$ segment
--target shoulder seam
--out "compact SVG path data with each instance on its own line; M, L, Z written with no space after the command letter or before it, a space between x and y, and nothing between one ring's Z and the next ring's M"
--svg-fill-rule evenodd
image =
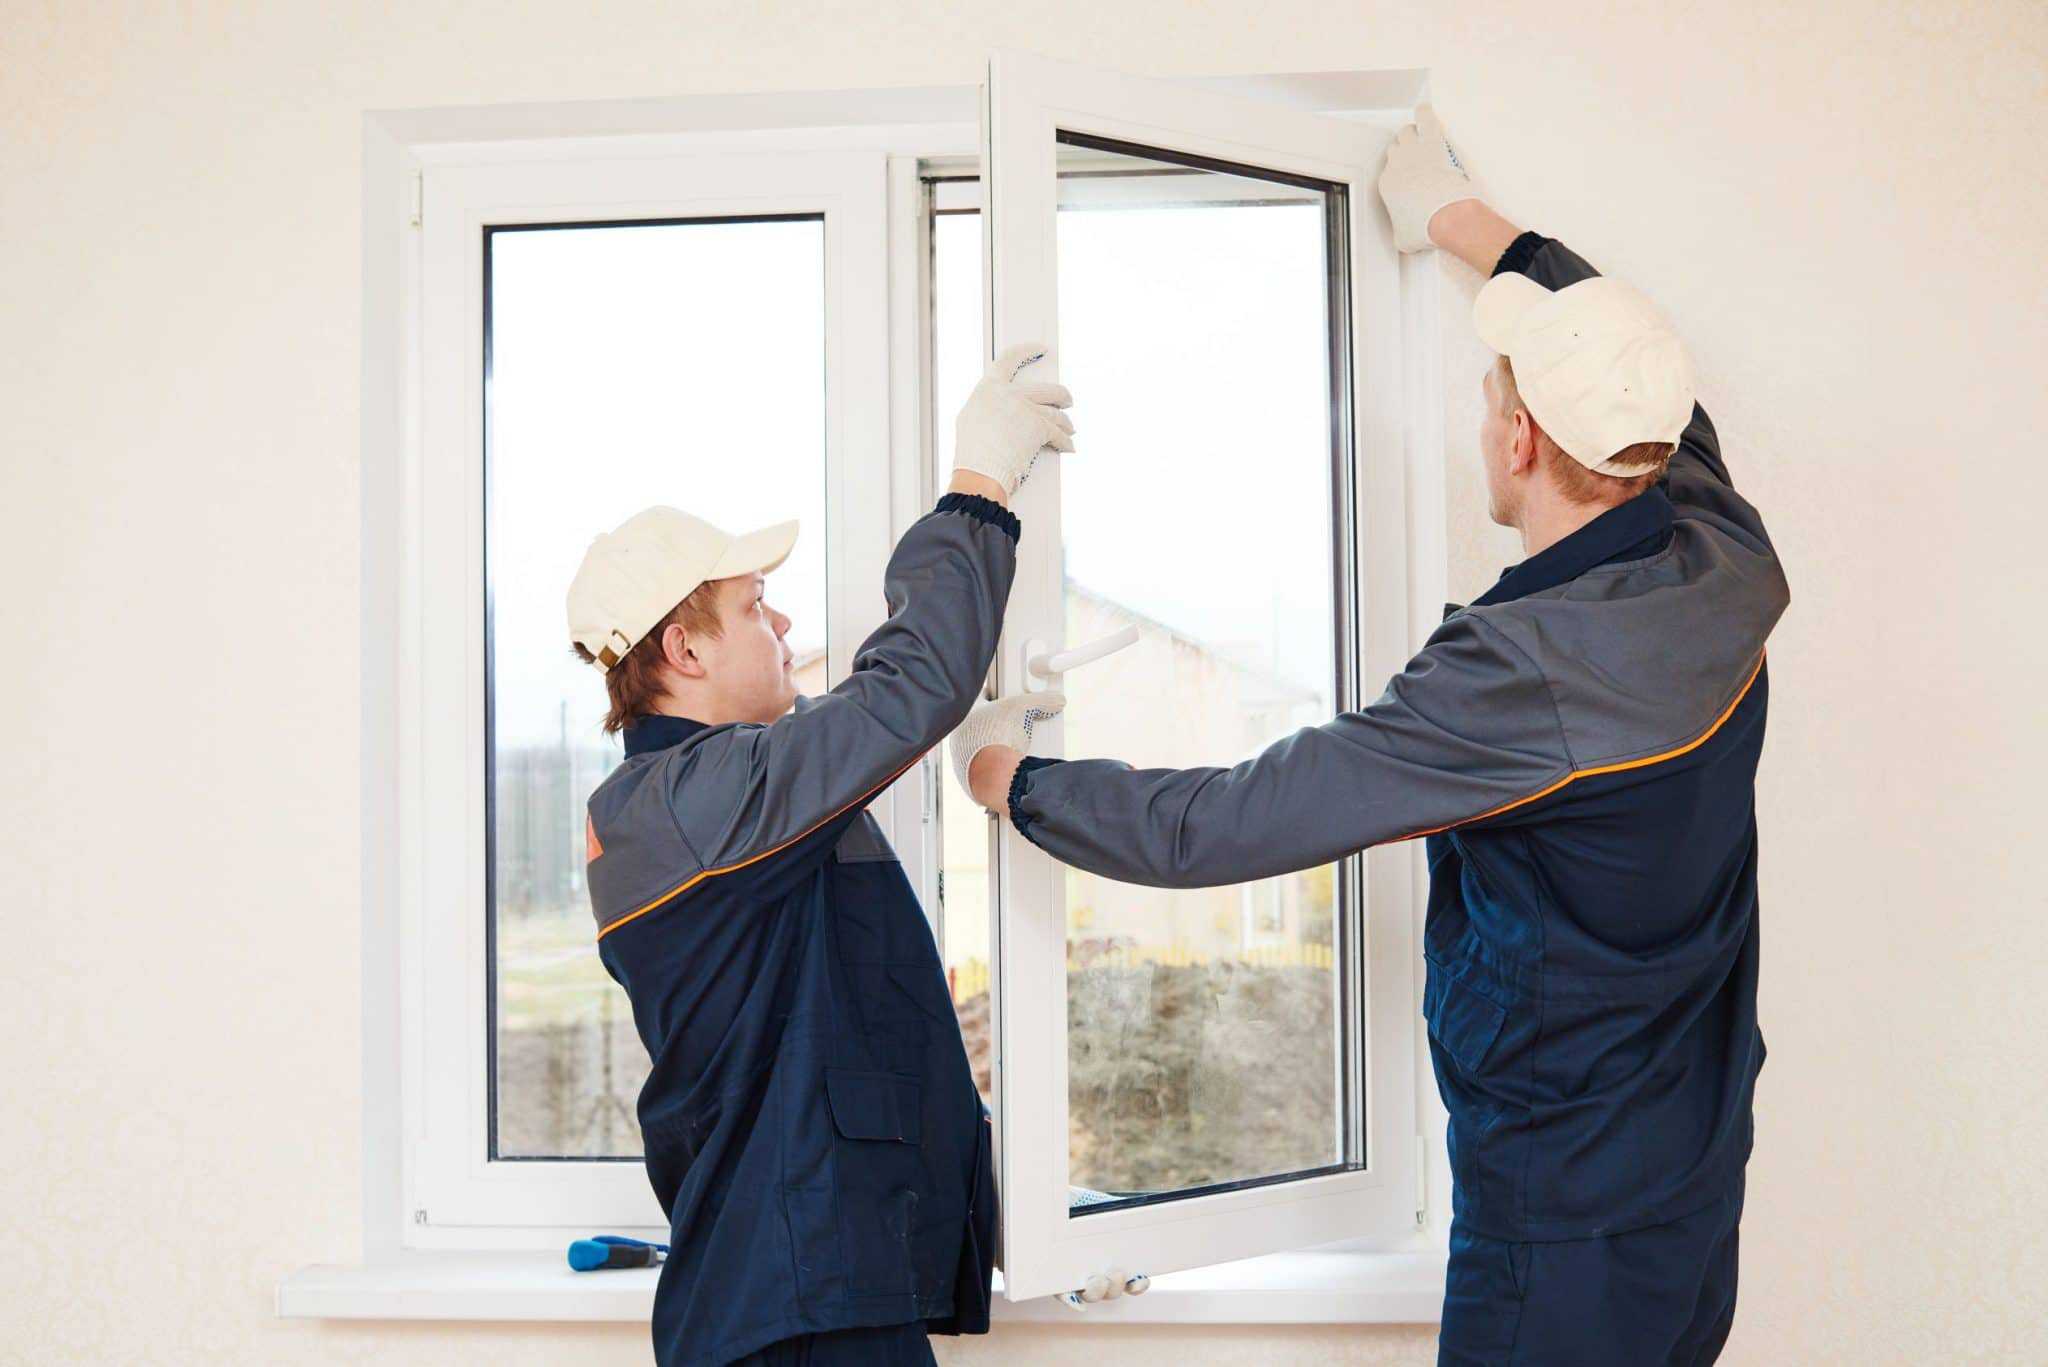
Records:
M672 790L663 794L663 802L670 816L678 838L683 847L687 851L697 870L701 872L705 867L705 862L685 833L675 804L671 799L673 795ZM671 751L671 756L678 755L680 751Z
M1528 665L1542 684L1545 697L1550 703L1561 752L1567 771L1575 770L1577 765L1548 674L1513 638L1485 618L1468 610L1469 619L1497 637Z

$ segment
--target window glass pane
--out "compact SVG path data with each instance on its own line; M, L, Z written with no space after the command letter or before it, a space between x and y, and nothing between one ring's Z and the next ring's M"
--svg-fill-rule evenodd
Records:
M1324 190L1063 144L1058 238L1061 378L1076 391L1082 453L1061 465L1066 644L1077 646L1135 623L1139 644L1067 675L1066 754L1115 756L1142 766L1231 763L1337 711L1340 613L1333 568L1332 356L1346 356L1330 315L1329 226L1343 201ZM1318 1170L1347 1162L1342 1056L1344 1010L1337 948L1343 881L1333 866L1255 884L1184 892L1137 888L1067 871L1070 1163L1074 1214L1188 1191ZM943 802L946 959L970 1053L985 1058L989 840L986 818L948 781ZM982 297L978 214L934 216L935 396L942 455L949 451L951 418L979 371Z
M790 616L801 692L823 691L826 645L823 223L816 218L492 230L488 245L487 422L492 1074L494 1157L638 1157L634 1104L649 1065L625 996L601 968L583 879L585 800L622 754L600 728L608 704L602 674L571 657L564 616L564 593L589 541L650 504L673 504L736 533L793 516L804 524L793 557L769 579L768 600Z
M1057 234L1061 378L1075 391L1083 453L1061 466L1066 642L1075 646L1136 624L1137 645L1065 676L1067 754L1115 756L1140 767L1233 763L1336 710L1331 327L1326 217L1342 207L1325 192L1064 144ZM1077 1213L1102 1207L1091 1192L1125 1200L1330 1167L1344 1162L1336 954L1336 865L1255 884L1179 891L1135 887L1067 871L1070 1154Z

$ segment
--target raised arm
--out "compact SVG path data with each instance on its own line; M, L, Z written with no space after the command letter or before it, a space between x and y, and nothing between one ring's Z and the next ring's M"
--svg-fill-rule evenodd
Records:
M1400 250L1414 251L1433 246L1455 255L1483 277L1510 271L1524 274L1553 291L1598 274L1590 264L1555 240L1525 230L1495 211L1480 196L1431 108L1418 109L1418 123L1400 131L1390 149L1379 183ZM1763 531L1748 505L1734 506L1719 490L1733 490L1714 426L1703 407L1695 403L1692 418L1680 438L1670 469L1669 492L1675 501L1694 503L1737 522L1753 521L1756 535Z
M957 469L949 492L903 536L886 567L883 588L889 618L857 649L848 678L824 695L799 701L793 711L771 725L736 725L702 739L675 770L670 801L683 834L706 869L726 868L783 848L866 802L959 724L978 696L996 648L1014 572L1019 523L1005 505L1042 449L1072 451L1072 426L1061 410L1072 401L1061 386L1018 382L1016 372L1044 354L1043 347L1020 347L999 357L960 413Z
M860 645L847 679L824 695L798 700L794 710L771 725L734 725L704 737L673 771L670 801L682 833L706 868L724 868L775 851L855 808L910 766L964 717L978 694L995 649L1015 568L1018 522L998 500L951 491L904 535L890 558L883 582L889 618Z

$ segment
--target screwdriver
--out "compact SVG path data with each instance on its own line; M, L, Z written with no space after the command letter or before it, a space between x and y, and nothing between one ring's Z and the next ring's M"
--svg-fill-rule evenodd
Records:
M575 1271L646 1267L658 1263L669 1251L668 1245L647 1242L622 1236L601 1235L573 1241L568 1250L568 1263Z

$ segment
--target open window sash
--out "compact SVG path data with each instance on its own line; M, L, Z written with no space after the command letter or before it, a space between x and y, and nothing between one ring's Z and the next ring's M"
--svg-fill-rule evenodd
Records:
M1303 536L1329 536L1327 593L1335 710L1362 705L1358 683L1391 677L1407 654L1407 589L1399 362L1400 270L1372 184L1392 129L1013 54L995 56L984 89L984 236L990 350L1038 338L1073 356L1088 339L1061 334L1059 217L1071 209L1161 202L1300 203L1320 208L1321 332L1328 404L1309 418L1328 427L1328 499L1303 519ZM1004 823L1000 840L993 983L1006 1294L1014 1300L1087 1288L1119 1294L1129 1279L1345 1239L1412 1232L1417 1205L1411 857L1399 849L1356 856L1328 870L1334 904L1327 933L1288 960L1297 974L1324 973L1332 1038L1305 1043L1328 1054L1331 1086L1319 1088L1310 1140L1327 1143L1314 1158L1183 1173L1103 1191L1090 1180L1107 1168L1099 1150L1077 1158L1072 1125L1071 1015L1069 874ZM1025 534L996 676L999 696L1033 687L1026 656L1089 645L1068 637L1068 622L1082 620L1067 580L1073 548L1063 538L1062 461L1042 460L1016 500ZM1284 916L1268 890L1245 888L1233 970L1277 960L1255 937ZM1153 463L1161 483L1187 478L1170 451L1090 446L1091 391L1078 396L1083 461ZM1134 507L1124 534L1182 558L1198 552ZM1040 731L1035 753L1060 756L1086 705L1071 685L1068 718ZM1135 991L1154 991L1186 958L1126 963ZM1260 452L1246 452L1235 479L1262 479ZM1226 1097L1201 1120L1210 1127L1235 1123Z

